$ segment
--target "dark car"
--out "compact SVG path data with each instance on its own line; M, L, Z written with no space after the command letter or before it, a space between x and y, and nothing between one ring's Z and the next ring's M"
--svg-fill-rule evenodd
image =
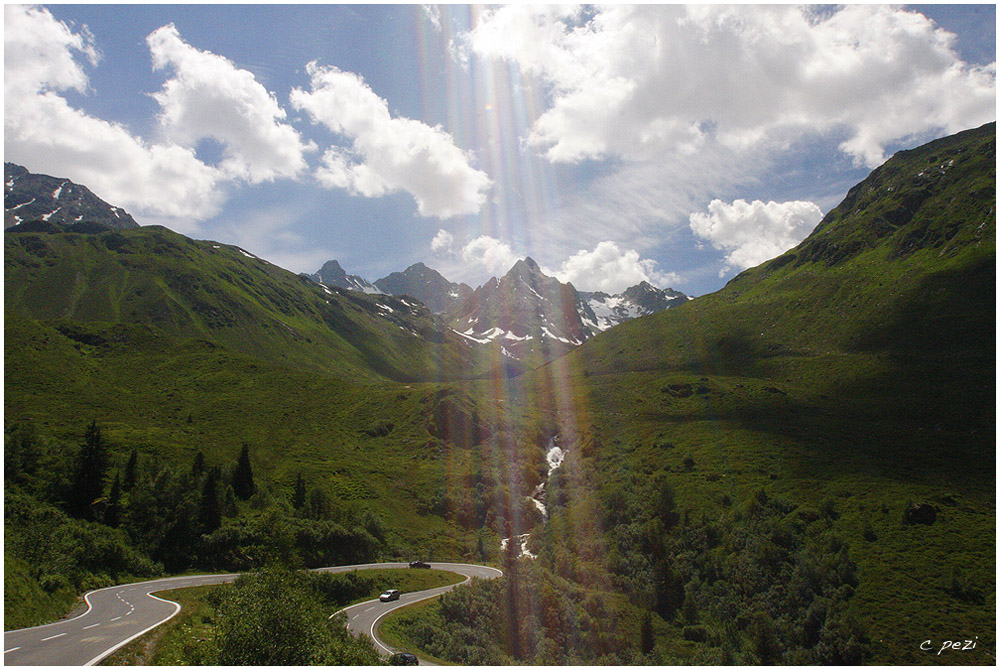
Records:
M410 653L396 653L391 656L389 660L389 665L418 665L419 663L417 657Z
M424 561L420 560L410 561L409 566L411 568L430 568L430 565Z

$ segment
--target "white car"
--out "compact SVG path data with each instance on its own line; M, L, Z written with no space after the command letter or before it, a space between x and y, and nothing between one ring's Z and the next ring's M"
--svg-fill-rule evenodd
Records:
M386 591L379 596L379 600L383 602L387 602L391 601L398 600L400 596L400 591L395 589L391 589Z

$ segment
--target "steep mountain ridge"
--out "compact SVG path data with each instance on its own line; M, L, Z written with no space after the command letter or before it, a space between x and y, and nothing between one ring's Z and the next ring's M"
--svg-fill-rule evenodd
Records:
M603 371L648 368L718 367L719 371L783 355L816 355L831 351L856 352L879 346L935 357L970 338L983 345L992 339L995 239L995 123L897 153L850 192L801 244L778 257L741 273L721 290L644 320L641 326L629 322L593 340L580 355ZM950 332L947 341L932 333Z
M8 162L4 164L5 191L4 198L5 211L4 229L20 225L24 231L29 227L38 230L57 230L72 229L84 232L96 228L126 229L137 228L138 224L124 209L110 205L93 194L88 188L66 179L31 173L25 168Z
M410 266L402 272L395 272L374 282L375 286L383 292L392 295L408 295L421 301L434 313L441 314L449 311L466 300L473 293L473 289L464 283L454 283L449 281L438 272L419 262Z
M507 357L532 362L555 358L586 340L593 333L584 321L596 322L597 318L589 306L571 284L564 284L542 273L537 263L529 257L518 261L501 279L493 278L480 287L460 306L447 316L455 331L470 340L481 343L496 342Z
M336 260L329 260L317 272L307 276L317 283L370 294L384 293L370 282L357 275L349 275Z
M581 294L598 321L586 323L596 332L606 330L625 321L655 313L684 303L691 298L684 294L669 288L661 290L645 281L626 289L622 294L610 295L604 292L582 292Z
M371 284L357 275L348 275L335 260L327 262L320 271L308 276L315 281L351 290L416 298L451 324L455 331L472 343L498 345L499 357L523 362L530 367L551 360L596 334L623 322L682 304L689 297L672 289L659 289L644 281L615 296L600 292L579 292L570 284L564 284L544 274L531 257L517 261L501 279L492 278L475 290L464 284L450 282L438 272L421 263L413 264L403 272L393 273Z

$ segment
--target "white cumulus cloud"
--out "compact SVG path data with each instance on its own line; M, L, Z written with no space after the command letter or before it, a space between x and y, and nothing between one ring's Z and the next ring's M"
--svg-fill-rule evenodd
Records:
M9 98L13 95L37 95L46 91L75 90L82 93L87 90L88 78L83 68L76 59L77 55L84 56L91 65L97 65L100 56L92 37L85 28L77 33L72 32L68 26L54 19L47 9L7 4L4 9L5 37L5 53L4 76L5 97Z
M414 196L420 216L444 218L478 212L485 200L491 182L486 174L472 167L469 157L455 144L453 138L440 127L432 127L416 120L391 116L387 102L372 91L359 75L330 66L320 66L313 62L306 67L311 79L310 91L295 88L290 95L294 108L307 111L312 120L349 139L351 147L330 147L323 155L323 167L316 173L320 182L330 187L341 188L366 197L375 197L401 190Z
M484 235L475 238L466 244L461 251L461 258L465 264L477 266L496 276L500 276L504 274L519 260L519 256L515 253L509 244L491 236Z
M453 253L454 235L443 229L439 229L431 243L431 249L435 254L446 255Z
M87 186L101 198L130 211L139 220L177 221L180 230L193 221L217 214L222 200L218 187L222 175L196 158L193 151L176 145L148 143L123 126L97 118L71 106L62 93L69 90L87 93L90 82L78 58L82 57L91 65L98 63L98 52L86 27L76 33L44 8L8 5L4 9L5 70L4 85L4 160L21 164L33 171L64 177Z
M160 123L167 136L181 146L195 147L202 138L211 138L223 144L223 159L219 166L228 176L254 183L281 177L294 177L307 167L303 155L307 148L294 128L282 121L287 115L276 99L249 71L241 69L224 57L194 48L183 40L173 24L167 24L147 36L154 69L173 70L173 75L153 97L161 106Z
M720 272L720 276L733 267L740 270L755 266L777 256L798 244L812 231L822 218L822 212L813 202L795 201L779 203L772 201L767 203L757 200L749 203L739 198L729 205L715 198L708 206L708 212L690 214L690 227L695 234L711 242L716 249L725 250L727 267Z
M637 251L632 249L622 251L614 241L602 241L591 251L581 250L565 260L557 271L545 271L563 282L571 282L578 290L599 291L615 294L644 281L662 288L671 287L682 280L676 273L670 272L665 273L656 269L656 261L649 259L642 259Z
M551 104L534 122L527 141L554 162L575 162L590 158L622 157L632 160L691 154L711 138L737 151L765 146L781 149L794 136L804 133L834 133L846 138L839 147L856 161L872 167L882 162L887 144L930 132L953 132L995 120L996 62L983 67L963 62L953 47L954 37L921 14L890 5L849 5L833 9L782 5L606 6L595 9L539 7L514 4L483 11L475 28L464 36L465 47L476 55L510 60L547 85Z

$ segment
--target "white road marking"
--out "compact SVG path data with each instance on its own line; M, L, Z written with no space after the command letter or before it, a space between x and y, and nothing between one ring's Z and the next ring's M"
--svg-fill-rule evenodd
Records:
M13 648L5 650L4 653L4 654L12 652L17 650L21 648L22 647L13 647Z
M181 607L178 603L161 598L155 595L151 592L148 592L144 595L161 602L172 604L175 608L173 612L164 619L151 625L108 649L84 664L85 667L94 665L101 660L142 635L172 618L181 611Z
M100 623L96 623L88 626L86 626L82 629L85 630L102 625Z
M105 650L83 665L93 665L123 646L146 633L176 615L181 609L178 604L153 595L147 588L154 592L170 588L179 588L182 583L192 584L217 581L230 582L239 575L233 574L224 575L208 575L195 579L191 579L180 582L169 579L151 580L130 585L131 590L124 593L130 597L136 597L143 601L148 597L174 606L174 611L160 622L154 623L145 629ZM121 588L113 586L95 590L83 595L87 606L86 610L72 619L42 625L37 628L64 624L71 620L78 619L92 613L94 608L91 597L99 593L106 593L112 589ZM370 564L338 567L319 570L325 572L344 572L362 569L387 568L402 568L407 567L405 563L390 563L388 564ZM122 602L129 605L129 611L136 610L135 606L123 598L120 593L114 593ZM43 642L67 635L67 633L60 633L43 639ZM495 569L486 569L499 577L503 573ZM466 567L462 564L454 564L446 563L441 566ZM5 654L20 649L24 647L15 647L5 650ZM376 610L379 605L376 601L368 611ZM93 624L85 628L90 629L101 624ZM463 583L469 581L472 577L467 575ZM391 608L381 614L385 614L396 608ZM123 618L119 616L110 621L115 621ZM349 611L347 616L354 616Z

